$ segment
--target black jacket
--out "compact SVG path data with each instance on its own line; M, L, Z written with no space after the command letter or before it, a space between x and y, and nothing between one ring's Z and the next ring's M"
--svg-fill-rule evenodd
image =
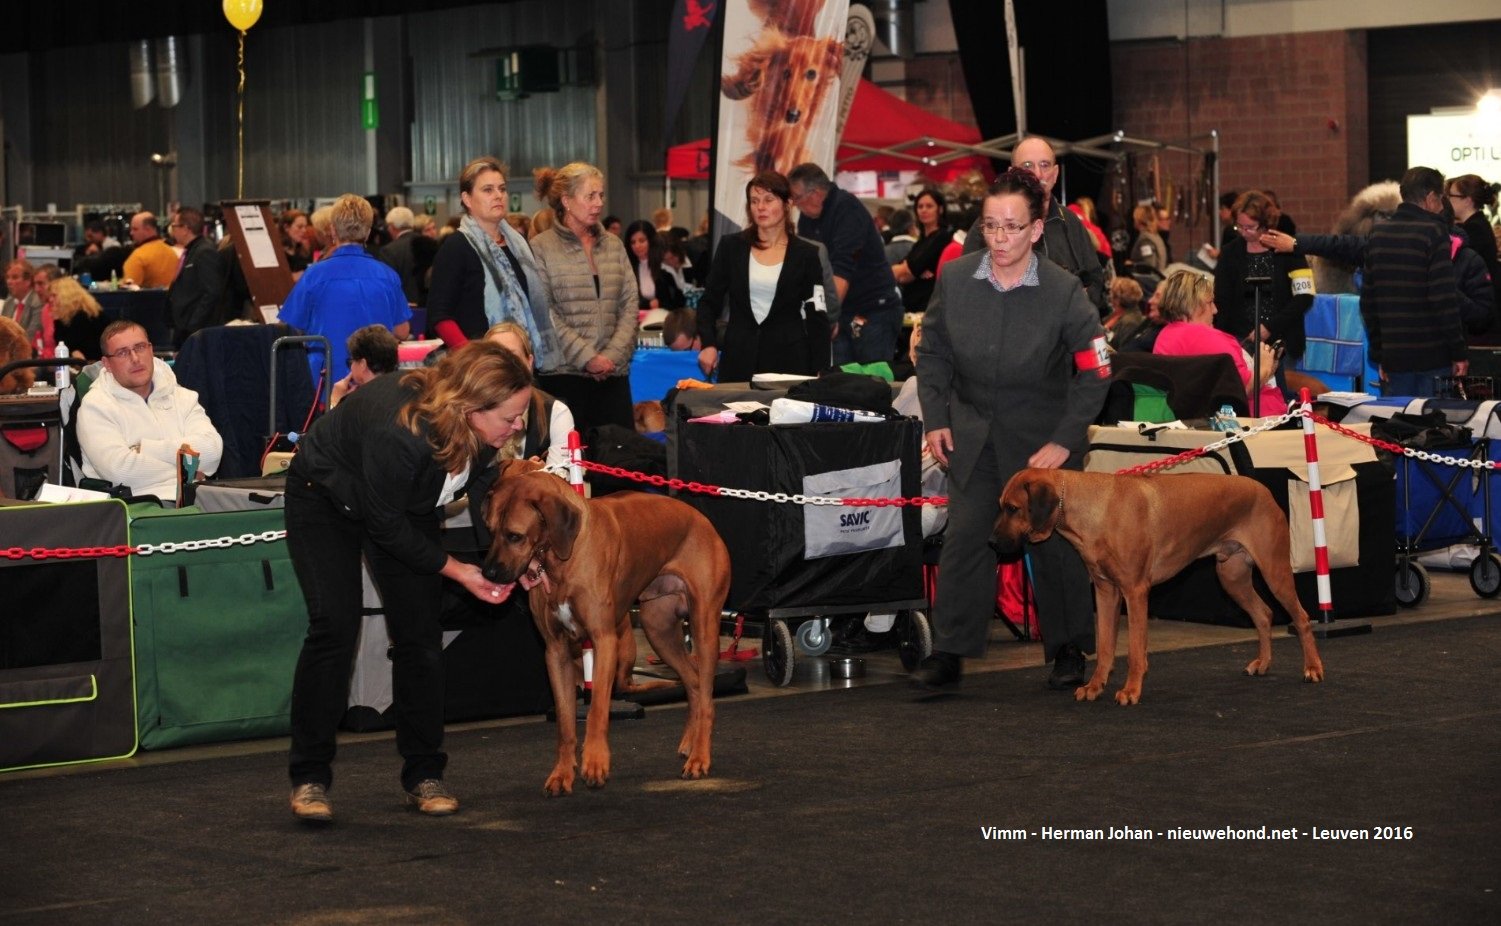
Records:
M813 375L830 366L830 324L827 314L814 308L813 287L823 285L824 278L818 250L812 243L795 237L790 239L770 311L764 323L758 325L752 313L748 289L751 246L739 233L722 238L697 310L698 332L703 346L720 348L720 382L744 382L756 373L773 372ZM722 340L715 325L725 308L729 316Z
M222 306L228 279L228 266L225 257L209 239L199 235L187 246L181 267L168 291L175 345L180 347L189 335L204 328L225 323L230 319L222 317Z
M1270 333L1270 340L1283 342L1288 357L1301 358L1305 349L1304 316L1313 304L1312 278L1305 259L1299 254L1274 254L1270 287L1263 295L1261 306L1263 323ZM1253 320L1244 305L1249 256L1245 240L1239 237L1224 246L1215 269L1215 327L1243 339L1251 336ZM1299 282L1295 293L1294 278L1295 271Z
M383 550L420 575L437 573L447 560L446 552L419 528L418 521L437 518L437 503L446 475L427 440L426 431L415 435L396 421L399 410L418 395L417 389L402 384L402 372L380 375L353 393L311 427L301 440L287 478L309 480L327 492L351 519L360 521L371 539ZM472 464L465 491L470 493L471 515L483 520L481 482L495 474L486 472L496 452L487 446Z

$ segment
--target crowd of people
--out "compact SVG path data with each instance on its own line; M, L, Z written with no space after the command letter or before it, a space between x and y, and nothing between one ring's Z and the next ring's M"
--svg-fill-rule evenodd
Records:
M913 672L915 686L942 691L961 682L963 661L983 654L994 601L994 558L986 543L1006 480L1024 467L1082 468L1087 429L1105 401L1112 351L1229 358L1255 415L1280 415L1299 382L1294 363L1304 352L1304 319L1316 294L1311 256L1357 268L1366 333L1388 391L1431 395L1438 378L1466 373L1469 345L1497 337L1497 238L1484 210L1495 207L1499 185L1415 166L1385 192L1390 201L1358 234L1302 235L1269 189L1227 193L1220 203L1226 234L1206 253L1213 267L1173 261L1172 213L1149 201L1130 209L1134 238L1112 239L1088 197L1065 206L1056 196L1061 166L1047 140L1029 136L1015 146L1011 167L980 194L956 202L934 185L913 190L908 208L873 212L813 163L756 174L744 187L744 227L709 251L707 223L692 237L664 211L631 223L606 214L604 173L582 161L533 172L537 213L511 213L509 168L488 155L467 163L458 177L460 213L443 228L399 205L380 217L365 198L349 193L310 215L287 209L277 223L294 284L279 319L332 344L332 408L305 433L287 478L287 537L311 620L292 689L291 810L302 820L329 821L334 740L362 611L359 565L363 552L383 597L391 638L402 790L421 812L442 816L460 805L443 781L440 601L443 576L486 602L511 594L438 544L439 511L461 499L481 499L499 459L528 458L561 475L564 432L634 424L629 376L643 314L663 312L664 345L695 352L703 378L739 382L763 373L814 375L840 365L892 375L900 353L913 359L901 406L924 420L924 484L940 485L950 498L934 612L933 652ZM103 365L78 414L84 474L171 501L184 452L212 474L223 445L192 391L179 385L138 323L106 321L91 294L73 277L19 260L8 265L1 312L46 356L58 345ZM167 289L176 346L199 330L245 317L248 293L229 243L209 240L204 213L186 206L171 215L169 244L149 211L131 217L128 253L91 224L78 258L135 286ZM1095 643L1091 586L1076 552L1057 535L1033 546L1033 573L1051 688L1077 687ZM442 347L426 367L399 372L397 354L419 306ZM909 351L903 328L917 316Z

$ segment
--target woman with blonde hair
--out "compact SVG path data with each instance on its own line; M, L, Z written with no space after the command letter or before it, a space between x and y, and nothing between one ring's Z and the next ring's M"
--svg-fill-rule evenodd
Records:
M54 341L65 342L71 356L91 361L101 360L100 338L109 321L96 299L72 277L62 276L51 282L50 289Z
M306 602L310 625L295 670L291 704L291 810L300 821L327 823L334 817L329 797L337 727L346 709L349 675L363 618L362 551L383 603L391 647L397 749L404 760L400 778L406 801L426 815L446 815L458 810L458 801L444 784L442 627L440 616L444 577L482 601L499 605L513 589L488 581L478 565L455 560L440 544L438 510L466 491L478 524L496 450L521 431L531 396L531 373L520 359L498 345L478 340L453 351L433 367L374 378L308 429L288 472L285 505L288 550Z
M1224 354L1231 357L1247 393L1248 402L1260 417L1280 415L1287 411L1287 401L1272 380L1281 352L1268 342L1260 343L1259 379L1253 383L1253 362L1234 335L1213 327L1216 311L1214 280L1195 271L1181 270L1169 276L1157 289L1158 312L1166 324L1158 335L1152 351L1156 355L1189 356Z
M536 196L552 210L553 226L535 236L531 243L562 347L560 361L552 365L539 355L539 385L571 406L582 433L605 423L633 429L633 408L628 375L637 337L638 290L623 241L603 231L599 223L605 199L603 174L594 166L577 161L561 168L543 168L534 172Z
M500 449L499 459L504 460L521 458L541 462L546 470L567 479L570 462L566 435L575 429L574 417L567 405L540 388L534 387L530 404L523 420L524 430ZM506 321L493 326L485 333L485 340L498 344L519 357L529 369L533 369L534 359L526 331L517 323Z

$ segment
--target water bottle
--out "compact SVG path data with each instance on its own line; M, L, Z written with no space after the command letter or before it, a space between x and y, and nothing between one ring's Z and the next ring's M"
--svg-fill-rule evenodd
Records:
M70 380L70 367L66 362L62 362L54 369L54 383L57 389L61 390L68 387ZM70 352L65 342L58 340L54 350L54 358L60 361L66 361L70 356Z

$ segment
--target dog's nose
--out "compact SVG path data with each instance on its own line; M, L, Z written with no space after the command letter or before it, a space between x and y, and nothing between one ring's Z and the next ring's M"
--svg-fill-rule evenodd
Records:
M499 577L500 569L498 563L492 559L487 559L482 568L482 575L488 581L496 583Z
M786 112L786 122L789 124L795 124L799 122L802 114L799 109L791 109Z

